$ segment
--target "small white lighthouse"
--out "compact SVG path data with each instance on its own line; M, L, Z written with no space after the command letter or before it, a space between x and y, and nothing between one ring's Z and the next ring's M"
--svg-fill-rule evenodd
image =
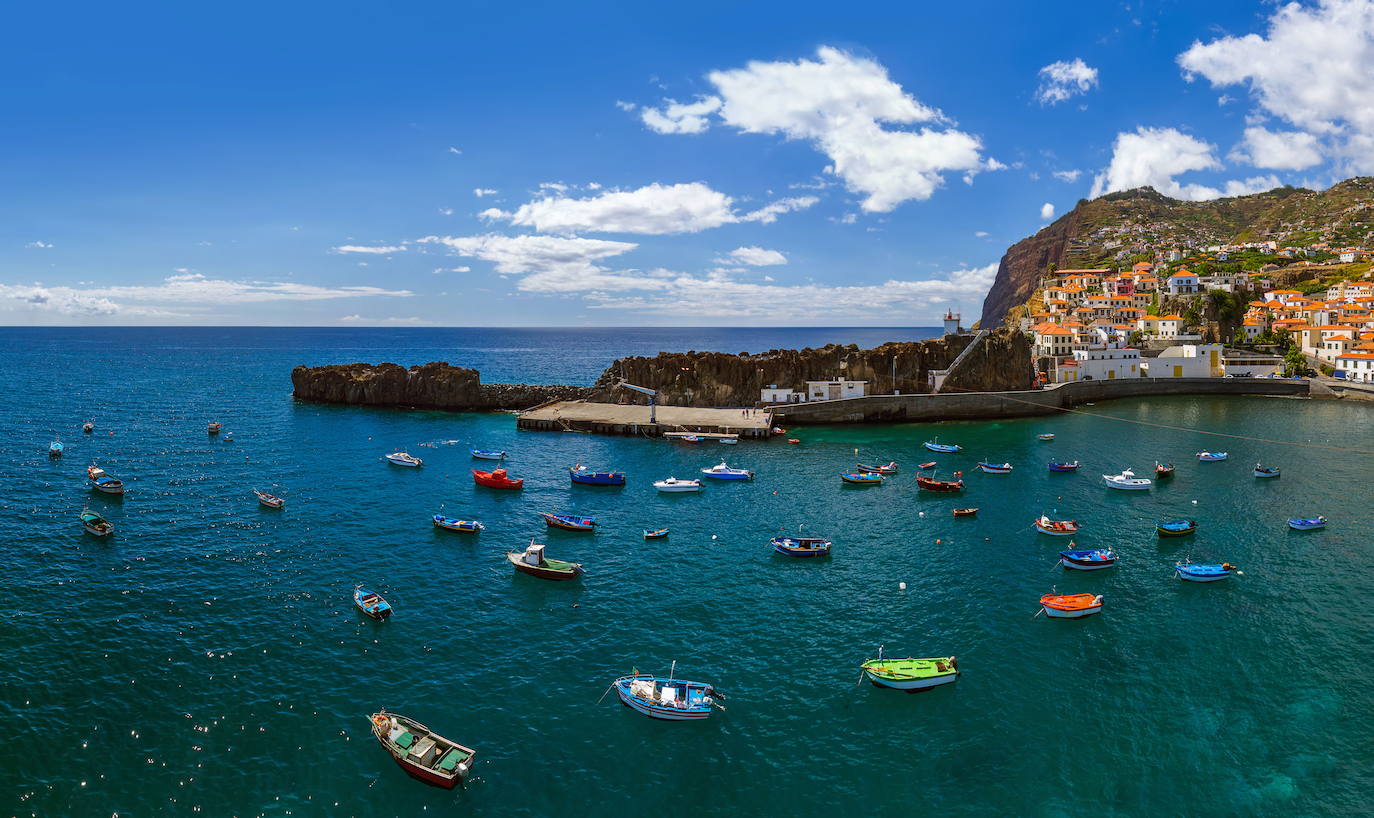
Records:
M948 335L953 334L959 334L961 331L960 323L961 319L961 315L950 310L945 315L943 321L944 334Z

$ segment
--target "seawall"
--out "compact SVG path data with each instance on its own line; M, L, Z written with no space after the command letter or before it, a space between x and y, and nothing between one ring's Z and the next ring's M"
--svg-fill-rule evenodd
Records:
M922 422L949 420L976 420L1047 415L1085 403L1120 398L1183 395L1254 395L1309 396L1309 383L1305 381L1252 378L1178 378L1080 381L1027 391L873 396L773 407L780 424L799 424Z

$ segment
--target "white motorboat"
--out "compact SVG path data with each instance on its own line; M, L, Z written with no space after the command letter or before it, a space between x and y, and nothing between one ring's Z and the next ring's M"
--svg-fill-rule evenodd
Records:
M700 470L702 475L715 479L734 480L749 480L754 477L754 473L746 469L728 467L726 463L722 461L718 465Z
M413 456L405 452L396 452L385 456L386 460L395 465L409 467L419 467L423 465L423 461L419 458Z
M695 492L700 490L702 485L701 480L681 480L674 477L670 477L664 480L654 482L653 484L656 489L661 492L671 493L682 492Z
M1133 471L1127 469L1117 475L1103 475L1106 485L1111 488L1123 490L1147 490L1151 488L1152 480L1135 477Z

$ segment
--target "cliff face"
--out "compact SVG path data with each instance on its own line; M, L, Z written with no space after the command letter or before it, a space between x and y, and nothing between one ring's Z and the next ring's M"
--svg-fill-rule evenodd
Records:
M451 366L443 361L407 368L391 363L370 364L360 363L314 367L296 366L292 372L293 395L300 400L354 405L426 408L456 411L478 411L527 408L550 400L583 398L589 391L586 387L500 384L481 385L478 370Z
M994 281L985 299L979 326L988 329L1000 326L1010 309L1025 303L1037 287L1041 277L1052 263L1059 267L1064 267L1065 252L1069 242L1077 235L1082 223L1082 203L1076 208L1034 235L1018 242L1010 247L1000 261Z
M958 359L941 386L940 392L974 392L1024 390L1033 387L1034 373L1031 363L1031 340L1026 334L1006 328L1000 328L990 332Z

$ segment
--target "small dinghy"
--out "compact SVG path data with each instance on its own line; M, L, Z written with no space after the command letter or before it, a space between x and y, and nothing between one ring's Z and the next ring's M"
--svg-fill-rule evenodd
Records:
M1055 435L1052 433L1043 433L1036 436L1038 440L1045 441L1049 441L1055 439Z
M1265 467L1257 463L1253 471L1253 476L1257 478L1278 478L1280 475L1280 467Z
M88 533L97 536L106 536L112 533L114 528L113 524L97 513L89 510L84 510L80 515L80 521L84 530Z
M82 429L83 433L89 434L93 432L94 428L94 423L89 421L83 424Z
M616 679L612 685L622 703L634 710L649 717L667 720L701 720L710 716L714 707L725 708L714 700L724 697L708 683L674 679L671 671L669 677L656 677L649 674L636 673Z
M1175 565L1175 575L1182 580L1196 582L1213 582L1227 579L1239 570L1236 566L1229 563L1213 564L1196 564L1188 562L1180 562Z
M1157 533L1159 537L1178 537L1190 535L1197 531L1199 524L1196 520L1179 519L1165 522L1157 523Z
M222 428L222 424L219 422L210 422L207 426L207 433L210 435L218 435Z
M824 557L830 554L832 542L823 538L782 536L772 538L771 543L774 551L780 554L793 557Z
M446 530L465 533L476 533L484 530L484 524L474 520L464 520L445 516L441 514L435 514L432 519L434 527Z
M507 457L507 452L503 451L489 450L473 449L469 451L473 459L496 460L501 460Z
M572 483L601 486L626 486L626 477L624 472L598 472L592 471L579 464L569 468L570 479Z
M880 647L880 659L866 661L859 667L874 686L913 692L955 682L959 673L956 657L909 658L893 659L882 659Z
M1032 523L1040 533L1052 536L1070 536L1078 532L1079 527L1075 520L1053 520L1043 514Z
M253 493L257 498L261 505L273 509L284 509L285 499L254 489Z
M1316 530L1325 528L1328 520L1323 516L1319 516L1314 518L1298 519L1289 519L1288 524L1290 528L1301 531Z
M872 466L861 464L856 464L855 471L864 472L874 472L886 475L890 474L894 474L898 472L898 465L894 460L885 465L876 466Z
M659 528L661 529L649 530L643 530L643 538L646 540L659 539L667 537L669 533L669 528Z
M789 438L785 441L789 444L794 444L792 445L800 444L802 440L795 438Z
M934 469L938 467L938 463L934 461L924 462L925 463L918 464L918 469L923 470L930 470Z
M674 439L681 441L679 442L694 443L698 443L702 442L703 438L697 435L685 435Z
M1060 560L1060 565L1067 569L1090 571L1109 568L1115 565L1118 558L1114 551L1104 549L1088 550L1073 549L1059 552Z
M939 444L938 438L934 441L927 441L922 444L928 450L939 453L956 453L962 450L962 447L956 444Z
M92 464L87 470L88 477L92 484L92 488L107 494L118 495L124 495L125 487L122 481L109 475L102 469Z
M977 465L979 469L985 473L994 474L1010 474L1014 467L1009 463L995 464L980 461Z
M1103 479L1108 487L1121 490L1147 490L1152 486L1152 481L1148 479L1135 477L1134 472L1128 469L1117 475L1103 475Z
M393 611L389 603L378 594L367 590L360 584L355 589L353 596L355 607L361 612L374 620L383 621L389 618Z
M1225 452L1217 452L1203 451L1196 454L1198 461L1211 462L1228 460L1229 453Z
M1081 594L1061 595L1050 594L1040 597L1040 603L1043 611L1047 617L1056 618L1080 618L1101 612L1103 601L1103 596L1085 593Z
M1051 461L1048 465L1049 472L1072 472L1077 471L1080 465L1079 461L1075 460L1070 462L1055 462Z
M382 710L371 716L372 734L407 774L426 783L450 790L468 776L475 761L475 750L442 737L413 719Z
M702 488L702 484L700 480L681 480L674 477L670 477L664 480L654 482L653 485L659 492L670 493L698 492Z
M1171 478L1174 474L1175 468L1172 463L1159 463L1157 462L1155 466L1155 473L1157 479Z
M472 473L475 484L491 488L509 490L517 490L522 488L524 479L511 479L505 469L497 469L490 472L473 469Z
M59 441L54 441L50 443L48 453L50 457L61 457L64 451L64 445Z
M879 485L883 483L885 479L884 475L874 472L847 472L840 475L842 481L849 484L862 485Z
M541 515L544 519L547 526L572 531L594 531L596 526L594 519L590 517L542 512Z
M546 558L544 554L545 545L536 543L532 540L529 546L522 552L506 552L506 558L518 571L541 579L562 581L575 579L583 573L582 564Z
M392 464L405 467L419 467L423 465L423 461L419 458L413 456L406 452L395 452L385 456L385 459Z
M718 444L729 445L735 445L739 442L738 438L734 437L722 437L717 440Z
M954 508L951 514L955 517L975 517L979 509L975 506L970 508Z
M727 480L752 480L754 476L753 472L746 469L734 468L728 467L724 461L710 468L701 469L700 472L703 476L714 479Z
M916 480L919 490L948 493L963 491L965 486L962 477L962 472L954 472L955 480L938 480L933 476L917 475Z

